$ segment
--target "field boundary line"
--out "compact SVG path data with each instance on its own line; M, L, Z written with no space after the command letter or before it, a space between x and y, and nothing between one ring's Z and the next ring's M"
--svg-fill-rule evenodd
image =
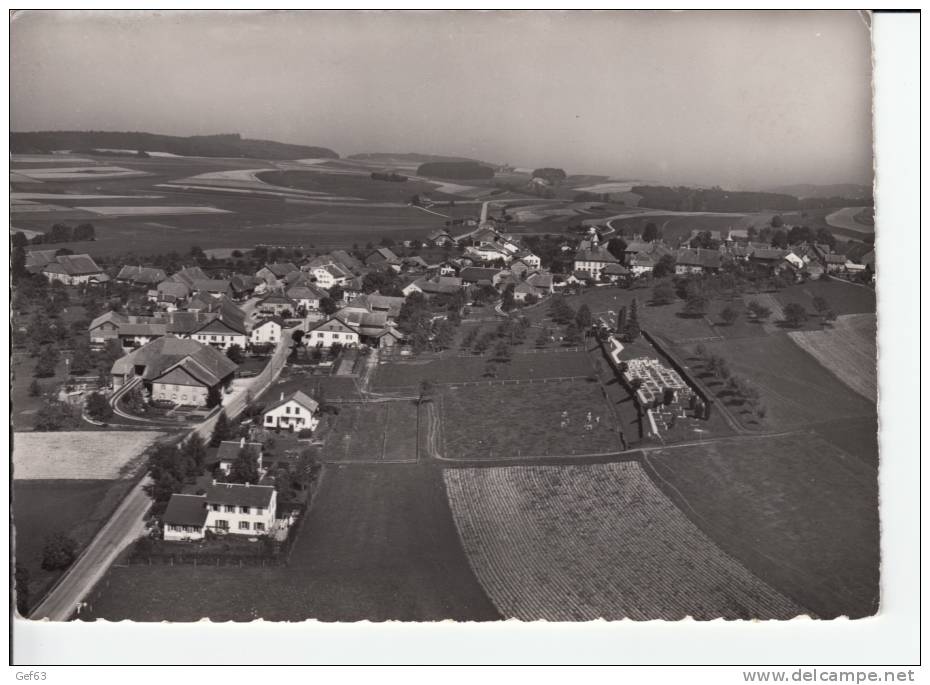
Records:
M680 490L663 478L657 469L649 459L648 455L644 453L642 462L647 476L653 475L666 486L676 493L678 499L666 496L672 504L680 509L684 506L693 514L695 518L703 522L708 528L712 528L708 519L697 512ZM786 592L777 588L768 581L762 578L747 567L745 563L722 548L707 531L701 529L704 533L722 553L729 557L745 568L747 572L769 587L791 599L806 610L811 617L820 618L815 612L802 604ZM799 569L789 564L785 564L780 558L773 557L753 545L747 545L758 554L776 565L801 573ZM829 581L820 580L815 583L822 586ZM686 512L685 516L694 521ZM657 485L660 491L663 489Z

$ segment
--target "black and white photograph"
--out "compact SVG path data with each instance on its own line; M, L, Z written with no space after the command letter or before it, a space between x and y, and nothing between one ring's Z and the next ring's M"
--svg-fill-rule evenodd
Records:
M10 469L13 628L35 622L246 623L682 621L876 620L884 606L879 473L888 455L879 448L878 299L877 237L916 241L917 231L877 221L873 110L872 14L865 11L17 11L10 13Z

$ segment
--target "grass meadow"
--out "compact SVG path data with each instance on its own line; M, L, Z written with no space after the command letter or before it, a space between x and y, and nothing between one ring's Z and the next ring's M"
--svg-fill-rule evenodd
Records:
M879 536L877 471L875 467L838 448L812 432L803 432L788 436L750 438L650 452L643 461L656 484L709 537L761 579L824 619L845 615L855 618L872 615L879 606Z

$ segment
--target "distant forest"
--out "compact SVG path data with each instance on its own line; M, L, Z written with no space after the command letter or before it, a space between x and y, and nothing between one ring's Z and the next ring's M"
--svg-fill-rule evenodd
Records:
M832 208L871 203L873 199L833 197L800 199L794 196L785 194L748 191L731 191L718 188L707 189L683 187L651 186L634 186L632 192L642 196L638 206L674 211L745 212L768 210L799 210Z
M13 154L49 153L55 150L90 150L102 148L136 150L148 152L162 152L185 156L261 158L265 159L340 158L337 153L327 148L242 138L239 134L228 134L182 137L136 132L68 131L46 131L42 132L14 132L10 134L10 147Z
M458 180L481 179L489 179L494 177L495 172L493 168L473 161L467 162L430 162L420 165L417 170L417 176L423 176Z
M358 160L371 160L376 161L389 160L393 160L424 163L429 162L472 162L479 163L478 160L464 157L437 155L418 153L360 153L351 155L345 159Z

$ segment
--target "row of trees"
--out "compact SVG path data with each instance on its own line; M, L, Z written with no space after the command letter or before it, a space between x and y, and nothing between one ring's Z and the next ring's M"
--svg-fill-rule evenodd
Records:
M723 385L722 392L740 399L736 400L748 404L752 412L761 420L765 418L767 410L761 399L761 395L757 388L747 380L741 378L732 373L727 362L723 357L709 352L704 345L699 344L695 350L705 371L709 373Z
M15 233L11 238L12 246L17 247L24 247L28 245L39 245L91 241L95 240L95 229L92 223L85 222L73 227L60 223L53 224L49 230L29 238L23 233Z

